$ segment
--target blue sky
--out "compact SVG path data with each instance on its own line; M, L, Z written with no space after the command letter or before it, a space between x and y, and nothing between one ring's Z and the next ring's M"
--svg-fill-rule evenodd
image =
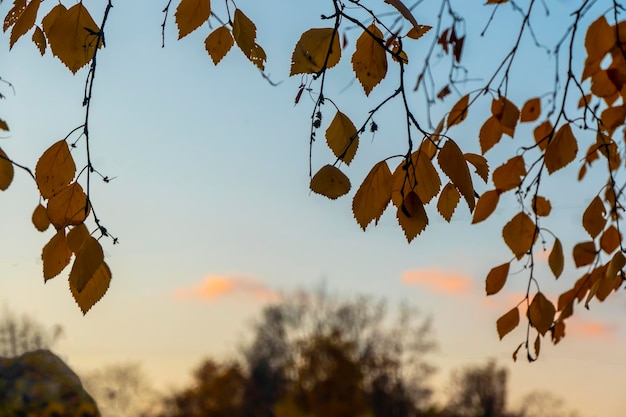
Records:
M317 19L324 10L316 1L237 3L258 24L258 40L268 54L267 73L282 85L272 88L238 50L232 50L216 68L204 50L205 26L178 43L171 14L166 34L166 49L160 47L161 6L151 2L115 3L107 28L107 48L100 52L90 127L95 167L115 181L94 184L93 203L104 225L121 240L119 246L104 242L105 254L114 276L106 297L83 318L61 276L43 286L40 252L52 233L39 233L30 224L30 214L39 201L32 179L19 170L10 189L0 195L0 295L13 310L28 313L47 324L61 324L68 336L57 347L74 368L88 370L114 362L139 361L158 386L167 387L186 382L192 369L206 355L231 355L259 309L279 292L326 283L329 290L345 294L364 293L384 297L393 302L407 299L432 318L440 349L431 357L440 370L434 381L444 387L450 369L494 357L511 369L512 404L524 394L539 388L553 391L586 416L618 416L626 405L621 391L626 379L621 373L626 336L621 321L626 305L619 295L586 311L579 307L567 337L555 348L544 342L539 362L511 361L510 354L524 336L520 329L499 342L494 321L519 301L526 281L524 272L511 277L503 293L487 300L483 291L486 272L512 257L500 237L501 227L519 210L512 197L501 202L491 221L471 226L471 215L462 201L450 225L430 209L430 227L409 246L390 211L364 234L352 217L350 197L331 202L308 191L308 133L312 103L307 98L293 106L300 77L288 78L291 51L303 30L327 25ZM49 52L42 59L26 36L10 52L4 35L0 75L15 86L15 94L5 87L0 109L12 132L0 145L14 159L33 167L39 154L83 121L82 94L85 70L73 76ZM364 134L355 162L346 170L355 188L374 162L397 151L405 139L391 109L376 120L381 128L374 139ZM563 191L574 168L553 176L547 186L558 194L550 224L571 252L572 244L584 239L579 217L593 194L582 200ZM537 54L531 50L520 63L519 83L511 86L511 95L521 102L531 94L543 94L549 85L533 81ZM477 132L489 109L487 103L452 133L465 151L478 151ZM340 108L357 117L371 108L357 82L333 98ZM537 269L548 295L556 296L583 273L569 268L556 285L543 259ZM329 91L340 91L352 78L347 51L340 65L330 73ZM479 43L469 44L465 53L470 63L497 61L499 56ZM312 154L315 168L334 160L321 139ZM469 11L467 26L480 31L487 16ZM508 13L489 30L496 34L510 26L514 15ZM410 47L409 58L425 53L430 37ZM416 16L421 23L434 25L434 15L425 9ZM388 79L372 95L374 100L395 84ZM514 150L517 144L505 138L498 152ZM93 1L85 3L90 10L99 10ZM493 49L507 44L503 35ZM580 186L595 187L590 180Z

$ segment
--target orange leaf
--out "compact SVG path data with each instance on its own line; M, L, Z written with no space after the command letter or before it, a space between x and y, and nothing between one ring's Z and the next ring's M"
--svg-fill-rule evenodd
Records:
M470 153L465 153L464 156L466 160L472 164L475 168L475 173L481 177L486 184L489 176L489 167L486 158L481 155Z
M532 200L532 206L533 212L539 216L544 217L549 215L551 211L551 204L549 200L542 196L535 196Z
M572 132L569 124L565 124L557 131L553 138L548 144L545 150L544 156L545 158L544 162L547 170L551 174L567 165L575 159L578 149L577 141Z
M503 133L502 126L499 120L494 116L490 116L485 122L482 126L479 132L479 140L482 154L484 154L500 141Z
M42 197L47 199L58 193L70 183L75 176L76 167L68 146L66 140L60 140L48 148L39 159L36 166L35 173L36 181Z
M67 245L67 243L64 229L60 229L43 248L42 255L44 281L53 278L63 271L64 268L69 264L71 256L71 252Z
M209 19L211 10L210 4L210 0L181 0L175 12L175 18L179 33L178 40L188 35L199 27Z
M332 68L338 63L341 57L341 51L338 34L331 28L313 28L303 33L294 50L292 56L292 61L290 75L303 74L310 74L317 73L326 68ZM327 54L328 58L326 63Z
M484 220L492 214L496 207L499 201L499 195L500 193L496 190L489 190L482 194L477 201L472 221L472 224L478 223Z
M432 29L432 27L427 25L418 25L418 27L412 27L406 35L408 37L415 40L420 38L425 34Z
M45 36L43 32L39 26L35 26L35 29L32 36L32 41L34 42L42 56L46 53L45 52L47 46L47 42Z
M520 122L529 122L537 120L541 113L541 100L537 97L527 101L522 108L520 116Z
M438 157L439 166L457 188L464 197L468 205L471 213L474 210L475 202L474 190L470 173L464 156L461 150L453 140L448 139L439 152Z
M50 224L50 221L47 215L46 209L43 205L39 204L35 209L32 215L32 222L36 229L41 232L46 231Z
M495 188L501 192L507 191L518 187L527 173L526 171L524 159L520 154L510 159L505 163L493 171L492 177Z
M612 225L604 231L600 239L600 247L605 253L610 254L618 248L621 241L620 235L617 229L614 225Z
M506 263L499 266L492 268L488 274L486 278L486 294L489 296L498 293L502 289L506 282L509 273L510 263Z
M234 17L232 25L232 34L237 45L247 58L256 66L261 70L264 70L264 64L266 59L266 55L263 49L256 42L256 26L240 9L236 9L234 13Z
M548 258L548 263L551 270L557 279L559 278L563 271L564 267L564 258L562 245L559 239L555 238L554 246L553 247Z
M510 221L503 227L503 238L517 259L521 259L525 254L529 252L537 237L538 233L535 225L528 215L524 212L520 212Z
M506 335L516 328L519 324L520 318L518 307L515 307L509 311L502 316L497 320L496 325L498 333L500 340ZM517 349L513 356L516 357Z
M9 187L13 180L14 176L14 169L13 165L10 161L6 153L0 148L0 190L5 191Z
M622 105L611 107L606 109L602 112L601 117L602 124L607 131L609 135L612 135L615 130L619 127L623 125L626 118L626 106Z
M551 124L548 120L543 122L534 129L534 137L535 141L540 149L544 152L548 144L553 129Z
M585 47L590 61L594 61L600 62L615 44L615 29L609 25L604 15L602 15L588 27L585 39Z
M82 291L77 291L70 280L70 290L76 302L83 313L84 314L96 303L104 296L109 287L111 279L111 272L108 266L105 262L102 262L98 268L89 279L86 283Z
M381 44L377 40L383 39L383 33L373 24L368 27L369 33L365 31L361 34L356 43L356 49L352 57L352 65L357 78L363 87L366 95L369 95L373 88L377 85L385 78L387 71L387 63L386 52Z
M381 160L372 168L354 196L352 207L353 213L355 218L363 230L364 230L372 220L378 221L391 200L393 181L392 175L386 162Z
M530 323L539 333L543 335L552 327L556 311L554 305L539 291L534 297L529 307L529 311L528 311Z
M314 192L327 197L331 199L335 199L348 193L351 187L348 177L337 168L331 165L325 165L312 177L310 184L310 189Z
M438 201L437 208L442 217L448 222L450 222L452 216L457 206L460 199L460 195L457 189L452 183L448 182L441 192L440 196Z
M420 149L412 154L409 165L405 162L400 163L394 172L393 177L393 182L392 201L397 207L401 207L404 197L411 191L415 191L423 204L427 204L432 198L438 194L441 186L441 181L438 173L427 154Z
M520 113L519 109L510 101L505 97L503 96L492 101L492 113L500 122L503 132L513 138L514 134L515 128L519 119Z
M626 258L622 252L618 250L612 258L607 267L606 273L605 275L608 280L612 281L616 276L626 265ZM621 276L620 279L621 281Z
M87 197L79 183L74 182L49 199L47 210L48 217L57 230L65 227L69 225L76 225L84 222L89 212Z
M21 15L26 7L26 0L14 0L13 6L9 11L5 17L3 24L3 31L6 32L10 27L14 25Z
M71 228L67 235L67 240L68 246L73 253L77 253L86 241L90 236L90 234L87 228L83 222Z
M102 248L98 240L91 236L88 236L85 240L80 248L76 253L76 257L69 276L70 286L80 293L96 271L104 261L104 256Z
M217 65L230 50L234 44L234 41L231 32L225 26L221 26L209 34L205 40L205 48L210 56L214 64Z
M401 206L398 209L396 214L399 224L403 230L408 242L410 242L428 226L428 218L423 205L418 196L415 192L411 191L405 196Z
M31 0L16 20L12 29L10 39L10 48L12 48L19 38L25 34L34 26L41 0Z
M576 267L579 267L591 264L593 263L595 259L597 254L595 246L593 241L588 241L576 244L573 249L573 257Z
M352 161L356 153L358 147L359 141L356 128L350 119L346 115L339 111L338 110L325 134L329 148L332 150L335 156L344 162L349 165Z
M600 198L597 195L591 202L583 214L582 221L583 226L589 235L593 238L597 237L599 233L603 230L607 220L605 216L607 213L604 204Z
M469 95L465 95L453 106L448 116L447 123L448 128L460 123L467 117L469 104Z

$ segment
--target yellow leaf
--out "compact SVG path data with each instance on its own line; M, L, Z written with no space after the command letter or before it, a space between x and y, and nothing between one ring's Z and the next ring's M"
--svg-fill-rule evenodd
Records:
M546 168L550 174L566 166L575 159L578 149L577 141L572 132L569 124L565 124L558 130L551 141L547 144L544 155Z
M542 335L543 335L552 327L556 311L554 305L539 291L534 297L529 307L529 311L528 312L531 325Z
M503 227L503 238L517 259L521 259L525 254L529 252L537 238L538 232L534 223L526 213L520 212L510 221Z
M548 258L548 262L549 266L555 277L558 279L562 273L564 268L564 258L562 245L559 239L555 238L554 246L553 247Z
M474 190L470 173L464 156L457 144L448 138L438 155L438 159L439 165L443 171L457 188L464 197L469 207L470 212L474 210L475 204L475 199Z
M534 138L540 150L545 151L549 141L553 130L551 123L549 121L545 121L539 125L534 129Z
M338 34L331 28L313 28L303 33L300 39L296 45L292 55L292 61L290 75L301 74L310 74L317 73L326 68L332 68L338 63L341 57L341 51Z
M346 115L339 111L337 111L325 134L329 148L332 150L335 156L344 162L349 165L352 161L356 153L358 147L359 141L356 128L350 119Z
M240 9L236 9L234 14L233 27L233 31L232 33L235 41L246 57L261 70L263 70L266 57L264 50L256 43L256 26Z
M111 272L108 265L103 261L87 282L82 291L77 291L70 280L70 289L74 298L84 315L95 303L97 303L102 298L108 289L111 279Z
M31 0L16 20L13 27L10 38L10 48L12 48L19 38L25 34L34 26L41 0Z
M63 271L64 268L69 264L71 256L71 252L67 245L67 243L64 229L60 229L44 247L42 252L43 270L44 279L46 280L53 278Z
M423 204L416 193L411 190L405 197L401 205L398 209L396 214L399 224L403 230L408 242L410 242L428 226L428 218L425 210Z
M496 207L499 201L499 197L500 193L496 190L489 190L482 194L477 201L475 210L473 215L472 224L478 223L484 220L492 214Z
M351 186L348 177L337 168L331 165L324 165L312 178L310 184L310 189L316 193L327 197L331 199L335 199L348 193Z
M50 224L50 221L47 215L46 209L43 205L39 204L35 209L32 215L32 222L36 229L41 232L47 230Z
M541 113L541 100L537 97L527 101L522 108L520 115L520 122L530 122L534 121L538 119Z
M465 159L469 162L475 167L475 171L477 175L479 175L484 182L487 183L489 175L489 167L486 158L481 155L469 153L464 154Z
M502 126L499 120L494 116L490 116L485 122L482 126L479 132L479 141L482 153L484 154L495 145L499 142L501 138L503 133Z
M210 16L211 7L210 6L210 0L181 0L176 10L175 18L179 33L178 40L186 36L195 30L208 20Z
M53 54L57 57L74 73L91 61L96 49L102 46L102 39L98 38L99 29L86 8L81 3L77 3L69 9L60 4L54 7L43 20L43 29Z
M412 27L406 35L408 37L416 40L420 38L433 28L432 27L427 25L418 25L418 27Z
M87 283L92 277L96 271L104 261L104 256L102 248L98 240L91 236L88 236L85 240L80 248L76 253L76 257L69 276L70 286L80 293L84 288Z
M438 211L447 222L450 222L452 216L457 206L460 199L460 195L457 189L452 183L448 182L441 192L438 202L437 207Z
M465 95L453 106L448 116L447 123L448 128L460 123L467 117L469 104L469 95Z
M515 307L509 311L502 316L497 320L496 325L498 333L500 340L507 334L509 333L517 327L520 321L520 317L518 307ZM514 359L519 348L514 352L514 354Z
M503 96L492 101L492 113L500 122L503 133L504 133L513 138L515 129L520 113L519 109L510 101L505 97Z
M75 175L76 167L68 146L66 140L60 140L48 148L39 159L36 166L35 175L38 187L43 198L49 198L56 194L64 188L71 182Z
M23 12L27 5L25 0L14 0L13 6L9 11L5 17L3 24L3 31L6 32L8 28L14 25L19 18Z
M0 148L0 190L5 191L11 184L14 177L14 169L13 165L10 161L6 153Z
M411 155L411 159L408 163L405 161L399 164L393 175L393 181L392 202L400 209L404 198L410 191L416 192L420 200L424 204L430 202L439 192L441 185L441 181L439 175L433 165L431 160L425 152L420 149Z
M604 204L600 198L597 195L591 202L583 214L582 221L583 226L589 235L593 238L597 237L599 233L603 230L607 220L605 216L607 213Z
M523 157L519 155L510 159L505 163L493 171L492 177L495 188L501 192L507 191L516 188L521 184L523 179L527 174Z
M42 30L39 26L35 26L35 30L33 33L32 37L32 41L34 42L42 56L46 53L45 52L47 46L47 42L44 34Z
M72 252L76 254L90 236L90 234L87 228L83 222L71 228L67 235L67 240L68 246Z
M532 200L532 206L533 212L539 216L544 217L549 215L551 211L551 204L549 200L542 196L535 196Z
M612 225L604 231L600 239L600 247L605 253L610 254L618 248L621 241L620 235L617 229L614 225Z
M387 63L386 52L383 47L377 40L383 40L383 33L373 24L368 27L369 33L364 31L358 39L356 43L356 48L351 61L357 78L363 87L366 95L369 95L373 88L386 76L387 70Z
M65 227L69 225L76 225L82 223L86 218L89 212L87 197L79 183L74 182L49 199L47 207L47 213L48 217L57 230Z
M576 267L579 267L592 264L595 260L597 254L595 246L593 241L589 241L576 244L573 249L573 257Z
M391 200L391 196L393 185L393 179L389 167L385 161L380 161L372 168L354 196L352 206L353 214L363 231L372 220L378 221Z
M214 64L217 65L233 46L234 42L232 35L226 26L221 26L208 35L205 41L205 48L210 56Z
M506 263L493 268L492 268L488 274L486 280L486 294L489 296L498 293L502 289L506 282L509 273L510 263Z

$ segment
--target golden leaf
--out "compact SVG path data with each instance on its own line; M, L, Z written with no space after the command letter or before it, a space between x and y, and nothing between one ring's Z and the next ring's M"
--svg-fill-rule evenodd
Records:
M574 289L570 289L564 293L559 296L557 304L557 311L562 311L566 309L568 305L572 304L574 299L575 299L576 293Z
M588 241L576 244L573 249L573 257L576 267L579 267L591 264L593 263L595 259L597 254L595 246L593 241Z
M427 25L418 25L418 27L412 27L408 32L406 35L408 37L416 40L420 38L433 28L432 27Z
M453 106L448 116L447 123L448 128L460 123L467 117L469 104L469 95L465 95Z
M601 122L604 127L608 132L611 136L615 130L619 127L623 126L626 119L626 106L622 105L619 106L609 107L602 112L601 117Z
M23 12L27 5L25 0L14 0L13 6L9 11L5 17L3 24L3 31L6 32L8 28L14 25L19 18Z
M442 190L438 201L437 208L442 217L448 222L450 222L452 216L457 206L460 199L460 195L458 191L454 185L449 181Z
M217 65L233 46L234 42L232 35L226 26L221 26L208 35L205 41L205 48L210 56L214 64Z
M498 266L491 269L486 278L486 294L489 296L498 293L502 289L506 282L509 273L510 263L506 263Z
M510 101L505 97L503 96L492 101L492 113L500 122L503 133L513 137L514 135L515 128L519 119L520 113L519 109Z
M474 190L470 173L464 155L456 143L452 140L448 138L438 154L438 162L440 167L464 197L468 205L471 213L474 209L475 205L475 199Z
M492 214L496 207L499 201L499 197L500 193L496 190L489 190L482 194L477 201L475 210L473 215L472 224L478 223L486 219Z
M25 34L34 26L41 0L31 0L28 4L23 10L23 11L15 21L13 28L11 32L10 41L10 49L12 48L19 38Z
M529 252L537 238L538 232L534 223L526 213L520 212L510 221L503 227L503 237L507 245L511 250L517 259L521 259L525 254Z
M600 198L597 195L591 202L583 214L582 221L583 226L589 235L593 238L597 237L599 233L603 230L607 220L605 216L607 213L604 204Z
M403 162L398 165L393 175L393 181L392 202L400 209L404 198L410 191L416 192L420 200L424 204L430 202L439 192L441 185L440 177L427 154L420 149L412 154L410 163Z
M539 216L544 217L549 215L551 211L551 204L549 200L542 196L535 196L532 200L532 208L533 212Z
M485 122L482 126L479 132L479 141L482 153L484 154L496 144L500 141L503 133L502 126L499 120L494 116L490 116Z
M600 247L605 253L610 254L618 248L621 241L621 237L617 229L614 225L612 225L604 231L600 239Z
M337 112L325 133L328 146L333 152L335 156L344 162L349 165L352 161L356 153L358 147L359 141L356 128L350 119L346 115L339 111Z
M335 199L348 193L351 186L348 177L337 168L331 165L324 165L312 178L310 184L310 189L316 193L327 197L331 199Z
M385 78L387 71L387 63L386 52L383 47L377 40L383 40L383 33L373 24L368 27L369 33L364 31L358 39L356 43L356 48L351 61L357 78L363 87L367 96L372 90L381 80Z
M555 238L554 244L552 249L548 258L548 262L549 266L555 277L558 279L562 273L564 268L564 258L562 245L559 239Z
M39 26L35 26L35 29L32 36L32 41L34 42L42 56L46 53L45 52L47 46L47 42L44 34L42 30Z
M541 113L541 100L537 97L527 101L522 108L520 115L520 122L531 122L537 120Z
M98 37L99 29L89 13L82 3L77 3L69 9L60 4L54 7L43 20L43 29L53 54L57 57L74 73L91 61L97 47L102 47L102 40Z
M352 206L353 213L355 218L363 230L364 230L372 220L378 221L391 200L391 196L393 185L393 179L389 167L385 161L380 161L372 168L354 196Z
M13 165L10 161L6 153L0 148L0 190L5 191L11 184L14 177L14 169Z
M84 314L96 303L102 298L108 289L111 279L111 272L108 265L103 261L87 282L82 291L77 291L70 280L70 289L73 296L79 307Z
M90 237L90 233L84 223L81 223L71 228L67 235L67 240L68 246L73 253L77 253L83 245L86 240Z
M91 236L88 236L85 240L80 248L76 253L76 257L69 276L70 286L75 289L79 293L83 290L88 281L90 280L96 271L104 261L104 256L102 248L98 240Z
M590 91L595 95L604 98L606 102L610 105L616 98L618 91L616 87L610 78L606 70L599 70L592 76L591 81L591 86Z
M497 320L496 325L498 333L500 340L506 335L516 328L520 321L520 317L518 307L515 307L509 311L502 316ZM514 352L514 354L514 359L519 348Z
M550 174L551 174L567 165L575 159L578 149L577 141L572 132L569 124L565 124L558 130L551 141L547 144L544 155L544 160L546 168Z
M555 345L559 343L562 338L565 337L565 323L562 321L557 321L554 325L551 330L551 338L553 342Z
M47 149L38 160L35 171L36 182L43 198L49 198L56 194L64 188L71 182L75 175L76 167L68 146L66 140L60 140Z
M505 163L493 171L492 177L495 188L501 192L507 191L518 187L527 173L523 156L519 155L510 159Z
M46 209L43 205L39 204L35 209L32 215L32 222L35 227L38 231L43 232L48 229L49 225L50 225L50 221L47 215Z
M609 25L603 14L588 27L585 39L585 47L588 56L588 60L599 63L615 44L615 29Z
M264 50L256 43L256 26L240 9L236 9L234 14L233 27L233 31L232 33L235 41L246 57L261 70L263 70L266 57Z
M428 218L425 210L423 204L416 193L411 190L405 197L401 205L398 209L396 214L399 224L403 230L408 242L410 242L428 226Z
M616 276L626 265L626 258L622 252L618 250L612 258L607 267L605 277L612 281ZM620 279L621 281L621 276Z
M487 183L489 175L489 167L486 158L481 155L470 153L465 153L464 155L465 159L469 162L475 167L475 171L477 175L479 175L484 182Z
M195 30L208 20L210 16L211 7L210 6L210 0L181 0L175 12L175 18L179 33L178 40L186 36Z
M540 150L544 151L548 145L553 129L552 125L551 125L550 121L545 121L537 126L534 130L534 138Z
M539 291L534 297L529 307L528 314L531 325L543 336L552 327L556 311L554 305Z
M69 264L71 256L71 252L67 245L67 243L64 229L60 229L43 248L42 255L44 281L53 278L62 272L65 267Z
M47 207L47 213L48 217L57 230L65 227L69 225L76 225L84 222L89 212L87 197L79 183L74 182L49 199Z
M294 50L292 56L292 61L290 75L301 74L310 74L317 73L326 68L332 68L338 63L341 57L341 51L338 34L331 28L313 28L303 33Z

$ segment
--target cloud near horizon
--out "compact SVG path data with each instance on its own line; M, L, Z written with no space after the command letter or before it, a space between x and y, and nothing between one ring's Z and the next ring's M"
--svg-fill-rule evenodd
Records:
M467 294L471 291L473 281L469 276L454 272L434 268L428 269L410 270L403 273L401 279L402 283L408 285L414 285L422 287L432 292L455 295Z
M587 338L593 337L602 338L613 338L618 329L616 324L605 323L601 321L582 320L574 318L571 320L565 320L566 325L565 330L566 337L569 336Z
M212 301L231 296L242 296L252 298L261 301L275 301L280 298L279 294L264 284L254 279L248 277L232 276L208 275L201 282L193 286L179 289L174 292L174 298L177 300L195 300Z

